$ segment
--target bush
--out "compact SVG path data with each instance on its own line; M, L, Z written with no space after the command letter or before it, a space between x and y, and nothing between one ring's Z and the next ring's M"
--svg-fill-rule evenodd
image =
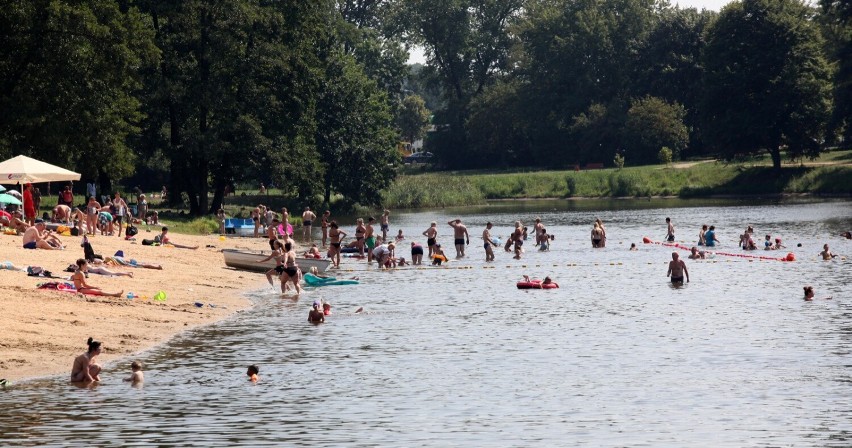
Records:
M642 178L637 173L617 172L610 175L608 180L611 196L619 197L642 196L647 196L649 190Z
M613 161L614 164L617 169L620 170L624 167L625 159L623 155L621 154L616 154Z
M667 165L671 165L673 157L672 150L666 146L663 146L660 150L658 154L658 160L663 164Z
M569 174L566 178L567 193L566 196L568 197L572 197L576 194L577 190L577 179L574 174Z

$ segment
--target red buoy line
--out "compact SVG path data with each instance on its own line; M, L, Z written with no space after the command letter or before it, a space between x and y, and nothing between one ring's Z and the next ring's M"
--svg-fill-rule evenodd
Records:
M783 257L774 257L754 255L730 253L726 252L710 251L704 251L717 255L751 259L782 261L795 261L795 256L792 252L788 253ZM691 251L691 247L690 247L677 243L659 242L651 240L648 236L643 238L643 243L648 244L654 244L667 247L671 247L687 251Z

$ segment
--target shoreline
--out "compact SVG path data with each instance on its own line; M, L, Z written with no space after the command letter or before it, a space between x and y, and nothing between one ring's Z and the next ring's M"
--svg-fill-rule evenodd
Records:
M95 252L107 257L122 249L126 258L161 264L164 270L137 268L108 267L112 271L135 274L133 278L90 274L87 282L108 291L124 290L121 298L86 296L61 291L36 289L36 284L51 281L64 282L71 274L62 270L83 256L79 237L60 237L67 249L60 251L22 249L20 236L0 235L1 262L10 261L18 268L40 266L63 279L26 276L26 272L0 270L0 305L5 310L0 315L0 377L14 383L48 378L68 373L74 358L86 349L86 339L90 336L104 343L105 349L98 362L105 366L124 361L165 344L179 334L228 319L254 305L248 294L266 284L264 275L225 268L221 249L269 250L266 238L221 238L217 235L187 235L170 232L173 240L181 244L201 246L196 250L141 245L142 238L152 238L155 232L141 231L135 244L115 236L88 236ZM166 302L158 302L151 299L159 291L166 292ZM132 292L142 298L126 299L127 292Z

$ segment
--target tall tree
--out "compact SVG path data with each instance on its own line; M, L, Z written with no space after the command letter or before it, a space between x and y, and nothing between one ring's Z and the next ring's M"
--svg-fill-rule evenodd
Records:
M834 132L841 131L844 139L848 144L852 139L852 0L820 0L821 20L827 33L828 47L827 53L836 66L834 81L834 112L829 127Z
M815 156L820 153L828 119L831 112L831 73L822 52L823 42L816 24L812 20L812 10L798 0L744 0L727 5L710 29L705 54L706 68L704 110L706 115L707 139L716 150L728 155L766 151L771 155L774 167L780 170L782 148L786 148L790 157Z
M315 143L323 165L324 203L329 204L333 193L340 193L346 203L353 204L376 205L380 199L380 191L389 186L394 177L394 171L389 168L399 157L395 149L396 133L392 126L392 117L386 95L378 86L376 82L368 78L352 57L342 52L331 50L325 60L324 87L317 101Z
M413 142L424 137L426 132L429 128L430 112L426 107L425 102L419 95L409 95L402 100L399 113L397 115L397 125L400 130L401 136L409 142Z
M580 158L574 149L588 145L575 139L578 133L572 131L574 118L586 112L594 104L606 105L606 116L612 117L621 115L625 112L614 108L623 106L630 96L631 82L636 65L637 55L653 24L656 0L541 0L529 3L528 18L520 29L524 52L518 75L529 84L527 101L533 104L530 120L534 147L556 160L570 162L590 156L595 161L610 160L617 147L599 146L603 153L598 158L584 153Z
M435 70L443 86L447 108L436 115L437 123L444 125L439 128L439 139L445 143L435 149L441 158L452 163L460 162L464 157L467 144L465 125L468 115L468 106L472 98L480 94L502 74L511 69L508 65L510 50L514 41L510 29L519 18L524 0L405 0L405 18L411 32L412 42L423 47L429 63Z
M138 131L137 126L141 118L139 102L134 95L141 85L140 68L155 62L157 55L152 33L144 17L134 8L121 9L116 2L105 0L62 1L57 0L7 1L0 10L0 157L22 153L79 170L86 178L101 180L102 188L110 188L111 182L132 173L134 157L127 140Z
M706 30L717 16L716 12L706 10L698 11L693 8L682 9L675 7L662 9L658 14L655 25L641 46L631 91L634 96L650 95L683 105L686 111L684 121L690 131L690 149L692 153L699 152L702 145L700 129L699 103L702 99L704 67L701 57L706 45Z

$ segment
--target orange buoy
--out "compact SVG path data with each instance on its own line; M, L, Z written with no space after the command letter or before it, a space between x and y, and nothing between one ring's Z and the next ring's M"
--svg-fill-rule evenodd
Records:
M785 259L787 261L795 261L796 257L795 256L791 251L790 253L788 253Z

